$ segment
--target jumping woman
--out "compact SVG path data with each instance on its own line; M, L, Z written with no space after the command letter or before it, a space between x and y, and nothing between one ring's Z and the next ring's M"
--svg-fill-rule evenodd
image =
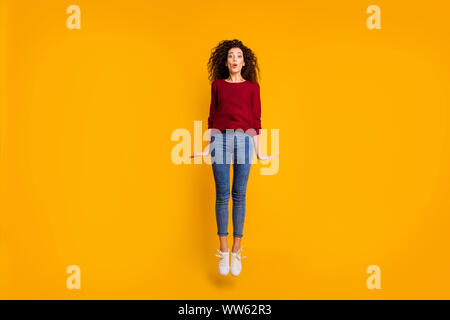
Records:
M232 275L238 276L242 270L241 257L241 246L246 208L246 191L254 149L259 160L265 160L275 158L280 156L268 156L260 154L259 138L261 127L261 112L260 87L257 78L259 70L256 57L250 49L243 45L240 40L223 40L213 49L208 62L209 79L211 83L211 100L208 121L208 127L210 135L210 142L204 152L196 153L190 157L211 155L212 169L215 181L216 193L215 211L220 247L217 255L220 259L218 265L220 275L227 275L231 269ZM231 252L231 265L229 260L230 252L227 242L228 228L228 206L230 195L230 163L233 163L232 207L233 229L233 244Z

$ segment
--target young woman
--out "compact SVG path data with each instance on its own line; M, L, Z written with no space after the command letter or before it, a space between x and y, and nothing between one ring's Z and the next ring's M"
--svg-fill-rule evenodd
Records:
M208 62L209 80L212 81L210 110L208 120L208 127L210 134L210 143L204 151L193 155L191 157L212 155L212 167L216 189L216 200L215 209L220 247L216 256L220 257L218 268L220 274L227 275L230 270L234 276L238 276L242 270L241 257L241 241L245 217L246 205L246 190L254 149L258 159L263 160L271 159L279 156L265 156L260 153L259 142L259 136L261 128L261 113L260 88L257 79L257 69L259 71L256 57L250 49L243 45L240 40L223 40L213 50ZM230 251L227 244L228 226L228 206L230 194L230 168L231 158L233 165L233 182L232 189L233 209L232 213L233 223L233 244L231 252L231 266L229 259Z

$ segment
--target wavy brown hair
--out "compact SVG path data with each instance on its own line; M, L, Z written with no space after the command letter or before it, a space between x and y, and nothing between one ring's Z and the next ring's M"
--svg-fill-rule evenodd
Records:
M233 40L222 40L216 47L211 50L211 55L207 64L209 76L208 77L211 83L217 79L225 79L229 77L229 70L226 65L228 55L228 51L232 48L240 48L243 53L245 65L241 70L241 74L244 79L249 81L258 82L258 78L260 77L260 72L256 57L252 50L245 46L240 40L235 39Z

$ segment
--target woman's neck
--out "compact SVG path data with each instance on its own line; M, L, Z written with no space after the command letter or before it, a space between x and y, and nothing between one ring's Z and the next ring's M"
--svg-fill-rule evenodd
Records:
M229 82L242 82L246 80L239 74L233 75L232 75L230 74L228 78L226 80Z

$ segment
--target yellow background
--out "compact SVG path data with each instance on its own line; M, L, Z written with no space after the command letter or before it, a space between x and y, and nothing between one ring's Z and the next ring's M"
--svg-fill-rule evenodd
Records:
M449 299L450 191L449 163L450 31L448 1L240 1L9 1L1 0L0 221L0 298L7 299L434 299ZM210 94L206 65L211 50L220 40L239 38L257 54L261 69L262 128L280 130L280 166L277 175L261 175L262 162L253 165L247 191L247 210L243 241L243 272L238 278L218 275L216 251L218 241L214 209L215 187L210 165L173 165L170 155L176 142L170 140L171 132L182 127L193 133L194 120L201 120L206 131ZM81 7L81 30L68 30L66 8L73 3ZM67 265L78 265L81 269L81 290L66 289ZM366 8L374 3L381 8L381 30L368 30ZM368 265L381 267L381 289L369 290L366 285Z

